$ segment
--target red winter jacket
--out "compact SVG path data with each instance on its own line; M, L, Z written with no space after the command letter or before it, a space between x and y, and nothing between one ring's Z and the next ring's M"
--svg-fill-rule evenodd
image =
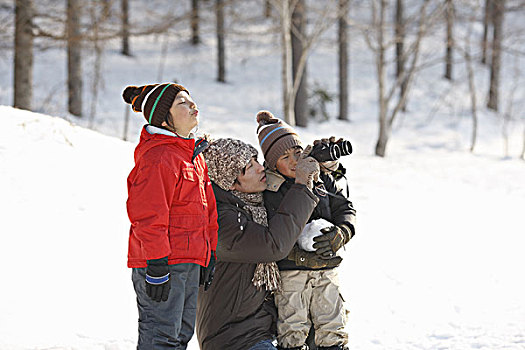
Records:
M208 175L208 170L201 153L192 160L195 148L195 140L160 134L150 134L145 127L142 131L139 143L135 150L135 165L128 177L128 196L127 205L128 215L131 222L128 256L128 267L139 268L148 266L146 260L168 257L169 264L186 263L194 263L204 266L208 265L211 253L216 249L218 224L215 198Z

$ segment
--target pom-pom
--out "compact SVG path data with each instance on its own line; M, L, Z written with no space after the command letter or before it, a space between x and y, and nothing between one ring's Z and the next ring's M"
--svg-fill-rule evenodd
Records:
M134 97L140 94L142 90L135 86L129 86L127 87L126 87L122 94L123 98L126 103L131 104Z
M271 112L264 110L263 111L259 111L257 114L256 119L258 123L263 125L267 124L271 124L279 122L277 121L279 120L275 118Z

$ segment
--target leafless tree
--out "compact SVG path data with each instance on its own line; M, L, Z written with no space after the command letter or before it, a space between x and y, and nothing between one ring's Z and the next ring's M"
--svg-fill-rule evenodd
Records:
M492 47L492 57L490 69L491 72L490 77L489 95L487 105L488 108L496 111L498 110L501 61L502 50L503 30L503 23L505 8L505 0L493 0L493 21L494 25Z
M395 30L396 52L396 78L400 76L404 75L405 65L405 58L404 48L406 32L404 14L404 0L396 0ZM403 80L401 84L399 94L400 100L405 93L406 87L406 80ZM404 103L401 110L406 111L406 103Z
M315 18L312 16L311 30L304 37L299 34L296 28L292 24L292 13L299 0L270 0L273 6L277 11L279 16L281 32L282 77L283 91L283 103L284 117L285 121L291 125L296 125L296 121L294 107L296 96L302 76L306 66L307 57L313 45L325 31L335 23L338 19L337 2L329 1L318 4L319 8L315 11ZM302 37L303 50L297 65L296 75L292 77L292 58L291 29L300 38Z
M218 66L217 81L222 82L226 82L225 55L225 39L224 16L224 5L225 5L223 0L216 0L216 21L217 43L217 52Z
M453 0L445 0L445 5L446 11L445 9L446 27L446 47L445 72L444 77L449 80L452 80L452 73L453 51L454 45L453 28L455 20L454 19L454 5Z
M267 18L271 17L272 9L271 1L269 0L264 0L264 16Z
M350 1L348 0L339 0L339 7L340 17L338 21L338 56L339 78L339 114L338 119L343 120L350 120L349 115L349 81L348 74L349 76L348 61L348 17Z
M121 53L126 56L131 56L130 52L129 37L129 0L121 0L121 10L122 38L122 46Z
M82 68L82 42L80 29L81 7L79 0L67 0L67 19L66 23L67 41L67 55L68 77L68 109L71 114L80 117L82 116L82 87L83 83Z
M32 0L16 0L15 11L14 69L14 107L31 110L32 96L33 70L33 35L32 31L33 11L33 7Z
M485 0L484 14L483 25L484 30L483 31L482 44L481 42L482 52L481 63L486 64L487 62L487 58L488 38L489 28L490 22L492 18L492 0Z
M472 15L468 20L467 28L467 32L465 40L465 48L463 49L468 76L468 83L470 95L471 103L472 127L471 139L470 152L474 152L475 147L477 138L478 123L477 108L477 99L475 79L471 50L472 52L471 43L472 29L473 23L475 20ZM471 11L474 13L476 11Z
M199 0L190 0L192 1L191 21L192 37L191 42L194 46L200 43L199 27Z
M292 62L292 75L294 82L297 78L299 82L294 103L294 109L296 125L304 127L308 126L308 116L307 65L305 62L302 73L300 78L298 78L300 60L304 53L304 48L303 43L305 42L304 38L306 35L306 13L305 0L297 0L297 2L293 8L292 12L291 27Z
M365 39L375 56L378 81L379 125L379 134L375 150L375 154L382 157L386 156L386 149L391 133L393 123L398 113L402 108L405 102L410 89L411 83L414 78L419 61L421 41L430 27L437 23L437 18L443 13L443 4L436 6L427 14L430 0L426 0L422 2L420 7L417 11L418 16L417 21L417 33L414 34L414 39L411 45L405 50L404 54L408 63L402 74L395 78L388 89L387 82L387 62L386 57L387 49L396 42L395 38L389 41L386 36L387 32L386 12L388 4L388 0L380 0L378 5L376 1L372 1L372 25L369 31L365 33ZM401 97L397 102L392 104L393 108L388 107L396 91L400 91L402 83L406 83L406 87ZM375 39L371 37L370 32L376 33Z
M520 158L524 160L525 160L525 125L523 128L523 146L521 150L521 153Z

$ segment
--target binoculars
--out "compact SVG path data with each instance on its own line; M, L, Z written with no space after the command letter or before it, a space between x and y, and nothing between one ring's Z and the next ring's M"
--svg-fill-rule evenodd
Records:
M338 160L341 156L345 156L352 153L352 146L349 140L340 140L337 142L331 142L327 144L322 142L317 144L313 146L310 156L311 156L319 162L322 162Z

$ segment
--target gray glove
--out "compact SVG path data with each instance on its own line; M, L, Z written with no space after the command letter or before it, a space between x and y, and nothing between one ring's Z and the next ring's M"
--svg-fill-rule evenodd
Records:
M295 183L306 185L310 190L313 188L313 182L318 181L319 177L319 171L320 171L318 162L314 158L306 156L310 153L312 147L308 146L303 152L299 158L296 167L296 176Z

